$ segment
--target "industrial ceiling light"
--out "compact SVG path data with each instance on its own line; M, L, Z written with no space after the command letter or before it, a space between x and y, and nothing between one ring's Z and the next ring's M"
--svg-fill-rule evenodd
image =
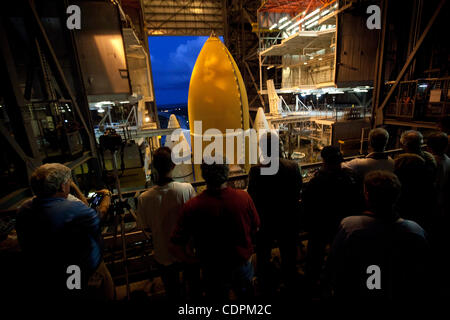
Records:
M286 29L288 31L294 28L304 21L304 18L303 18L299 20L290 26Z
M268 30L272 30L276 28L277 24L276 22L275 24L274 24L268 28L270 29Z
M288 19L287 17L285 17L281 18L278 22L278 24L280 24Z
M321 10L319 9L317 9L315 10L309 14L304 17L304 19L307 19L314 16L315 15Z
M314 22L315 21L317 21L320 17L318 14L317 16L311 19L304 23L305 27L306 26Z
M279 29L283 29L287 26L293 22L291 21L289 21L285 23L279 27Z
M318 21L316 21L311 24L307 26L304 27L307 29L308 29L318 24Z

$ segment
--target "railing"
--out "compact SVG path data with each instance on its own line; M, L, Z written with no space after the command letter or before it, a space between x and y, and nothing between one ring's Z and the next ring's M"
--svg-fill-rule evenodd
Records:
M312 177L312 173L318 170L322 166L323 162L319 162L302 164L299 160L294 160L299 164L301 169L304 181L302 182L307 183ZM228 182L234 183L240 181L246 181L244 189L247 187L248 174L244 173L243 174L239 174L229 177ZM124 197L136 197L147 189L135 189L137 190L132 190L122 193ZM190 183L195 188L207 186L205 180L198 180ZM403 152L403 149L395 149L386 151L386 154L392 157L398 154ZM344 160L346 162L358 158L364 157L364 155L359 155L357 156L345 157Z

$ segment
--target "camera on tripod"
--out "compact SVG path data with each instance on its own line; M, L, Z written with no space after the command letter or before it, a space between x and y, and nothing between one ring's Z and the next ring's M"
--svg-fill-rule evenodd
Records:
M105 133L99 138L100 147L105 150L109 150L112 152L117 151L122 145L122 140L121 136L117 133L115 129L108 128Z

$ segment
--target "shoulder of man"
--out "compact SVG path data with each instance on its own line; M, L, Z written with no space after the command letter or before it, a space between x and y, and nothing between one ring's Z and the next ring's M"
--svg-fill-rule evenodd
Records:
M244 190L231 188L235 194L237 198L239 198L243 201L252 201L253 203L253 200L249 193L248 192Z
M141 193L138 197L138 199L140 198L144 198L150 195L155 191L156 187L157 186L152 186L152 187L147 189Z
M345 230L348 235L351 235L353 232L367 228L370 224L371 223L376 221L374 217L372 217L365 215L354 215L356 216L351 216L344 218L341 222L341 229Z
M191 183L185 182L179 182L175 181L171 183L173 183L173 188L178 189L193 189L193 187Z
M434 164L434 166L437 166L436 161L433 155L430 153L426 151L423 151L424 159L427 162Z
M343 168L347 168L353 170L357 168L358 166L367 162L367 159L365 158L354 158L356 159L351 159L353 160L343 162L342 165Z
M93 209L87 206L81 201L71 201L66 199L63 203L64 206L68 208L76 214L85 215L97 215L97 212Z
M405 231L416 235L424 239L428 238L427 237L425 230L417 223L414 221L405 219L401 219L401 221L397 222L403 231Z

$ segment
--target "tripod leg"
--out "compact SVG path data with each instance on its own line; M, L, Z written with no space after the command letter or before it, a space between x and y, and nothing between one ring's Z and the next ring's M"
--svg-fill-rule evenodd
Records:
M114 270L115 264L115 253L114 251L116 247L117 241L118 222L118 217L115 213L114 215L114 228L113 239L112 260L111 269ZM116 300L117 298L117 289L118 288L114 287L114 294Z
M122 247L123 259L125 275L126 284L127 300L131 299L130 298L130 289L128 273L128 264L127 259L126 248L125 229L124 217L123 215L120 217L121 221L121 233Z

